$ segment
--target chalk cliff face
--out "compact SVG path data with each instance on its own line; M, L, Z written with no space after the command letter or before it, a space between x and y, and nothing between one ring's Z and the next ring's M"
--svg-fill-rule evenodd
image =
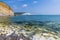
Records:
M0 2L0 14L3 14L0 16L14 16L14 13L12 9L5 3L4 2Z

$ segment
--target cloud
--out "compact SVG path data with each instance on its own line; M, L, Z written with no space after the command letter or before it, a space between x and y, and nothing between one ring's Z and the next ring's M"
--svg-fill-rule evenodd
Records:
M31 15L31 13L23 13L25 14L21 14L24 15Z
M38 2L39 1L33 1L34 4Z
M28 4L23 4L22 7L28 7Z

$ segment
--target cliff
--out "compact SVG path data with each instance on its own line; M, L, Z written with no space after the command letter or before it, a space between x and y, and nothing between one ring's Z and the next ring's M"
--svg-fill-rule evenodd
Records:
M2 15L10 16L14 16L14 12L13 11L6 3L2 2L0 2L0 15L2 12Z

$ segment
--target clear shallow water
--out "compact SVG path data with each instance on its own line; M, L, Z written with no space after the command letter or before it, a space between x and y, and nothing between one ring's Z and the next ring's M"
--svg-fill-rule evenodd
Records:
M11 34L9 37L6 37L6 38L9 38L10 36L13 36L14 37L14 35L19 35L19 36L17 36L17 38L16 39L18 39L20 37L21 33L24 34L23 37L25 36L25 37L29 37L29 40L31 38L33 39L33 36L35 36L37 33L39 37L41 33L41 36L45 36L45 39L47 36L49 38L51 37L50 35L52 35L52 37L57 40L60 40L59 38L60 38L60 16L56 15L54 16L54 15L29 15L28 17L26 14L25 16L21 15L21 16L14 16L14 17L12 17L12 19L11 19L12 22L15 22L15 23L10 23L8 22L8 24L6 24L4 23L0 25L1 26L1 31L2 29L5 29L3 30L4 31L4 33L2 33L2 34L6 33L5 34L7 34L8 33L9 34L13 30L13 33ZM6 30L5 27L7 27L7 29L8 31L5 33L5 30ZM42 35L43 34L45 33L49 35ZM10 18L8 18L9 20ZM16 24L16 23L18 23ZM19 23L21 23L19 24ZM26 24L26 23L28 23ZM4 26L4 25L6 25ZM26 32L24 33L24 32ZM27 33L25 34L25 33ZM26 35L28 35L26 36ZM22 25L21 24L22 24ZM11 31L10 31L11 30ZM13 34L14 33L14 34ZM18 34L17 33L18 33ZM13 35L12 34L13 34ZM49 37L48 36L49 36ZM57 36L57 37L56 37ZM11 37L12 38L12 37ZM9 39L10 40L10 39ZM25 39L24 40L25 40Z
M31 26L32 29L34 27L34 29L31 30L34 30L35 29L35 25L37 28L36 29L38 29L38 28L42 29L42 31L41 32L46 33L47 32L47 33L51 33L54 34L54 37L56 35L60 37L59 35L60 35L60 15L21 15L21 16L14 16L14 17L12 17L12 22L23 22L23 24L25 24L26 25L26 21L29 26ZM27 21L28 21L28 22ZM25 22L25 23L24 22ZM36 25L37 24L37 25ZM32 26L31 25L32 25ZM27 26L28 27L28 26ZM38 31L38 30L37 30ZM40 31L39 32L40 32ZM36 33L36 32L35 33Z
M60 15L24 15L20 16L16 16L12 17L12 21L60 21Z

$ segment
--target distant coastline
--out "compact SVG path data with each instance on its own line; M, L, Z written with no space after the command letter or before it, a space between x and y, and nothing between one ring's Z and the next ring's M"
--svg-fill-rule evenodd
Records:
M16 12L15 11L14 16L19 16L27 12Z

